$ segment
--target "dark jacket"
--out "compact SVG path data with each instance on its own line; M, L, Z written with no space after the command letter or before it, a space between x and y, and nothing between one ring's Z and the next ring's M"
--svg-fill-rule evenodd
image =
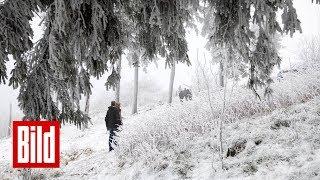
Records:
M121 119L120 117L120 113L119 109L114 106L110 106L108 109L105 119L107 129L110 130L110 129L114 129L118 128L121 124L122 125Z

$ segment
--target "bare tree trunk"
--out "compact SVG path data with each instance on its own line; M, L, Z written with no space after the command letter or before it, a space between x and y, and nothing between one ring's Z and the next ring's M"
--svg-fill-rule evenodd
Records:
M219 127L219 131L220 147L220 151L221 165L222 169L224 169L223 156L223 122L225 121L226 117L226 102L227 84L227 80L228 79L224 78L224 82L223 103L222 116L220 116ZM224 49L224 55L225 59L224 63L221 63L220 66L222 65L222 69L226 69L227 65L226 64L228 61L228 56L227 47L225 44ZM225 78L227 75L227 71L223 71L224 74L223 75Z
M209 80L206 74L205 73L204 68L201 64L201 68L205 83L207 95L207 97L209 104L212 116L216 115L214 113L213 105L211 97L210 87L209 84ZM219 153L221 164L221 169L223 169L224 168L223 157L222 134L222 121L224 117L223 118L222 119L220 115L219 128L219 139L220 145L219 149L220 153ZM224 99L223 110L222 115L224 116L225 112L225 104L226 90L225 88L224 95ZM204 53L204 60L206 64L206 58ZM198 62L198 58L197 56L197 60ZM226 89L226 86L225 87Z
M85 112L86 116L87 115L89 114L90 100L90 95L89 93L86 97ZM89 127L87 123L86 125L85 123L84 128L83 130L88 128ZM92 123L90 120L89 122L92 124Z
M11 130L12 118L12 103L10 103L9 112L9 122L8 120L9 124L8 122L7 133L8 138L11 134Z
M200 77L199 72L199 66L200 66L198 58L198 53L199 49L197 47L197 57L196 72L197 84L198 90L198 94L201 90L200 78L199 75Z
M175 62L173 62L171 69L170 79L169 88L169 94L168 103L172 103L172 99L173 89L175 74Z
M220 60L220 69L219 73L220 85L222 87L224 87L224 66L222 60Z
M116 98L115 96L116 102L120 102L120 89L121 75L121 59L122 61L121 57L119 61L118 60L117 73L118 73L120 77L118 83L116 87L116 96L115 94Z
M134 69L135 67L134 76L134 92L133 103L133 107L132 112L133 114L137 113L137 104L138 88L138 77L139 69L139 65L136 61L136 63L134 63Z
M85 111L85 112L88 116L89 113L90 101L90 95L89 93L86 97Z

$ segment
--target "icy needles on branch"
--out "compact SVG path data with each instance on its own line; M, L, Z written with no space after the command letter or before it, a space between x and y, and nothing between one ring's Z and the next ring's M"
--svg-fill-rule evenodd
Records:
M119 1L85 0L81 1L73 0L62 0L30 1L13 0L7 1L0 6L1 25L0 40L0 81L4 84L7 77L5 63L8 59L8 55L12 54L16 64L9 83L15 88L20 88L19 102L26 116L31 119L36 119L41 117L51 119L58 118L64 122L72 122L80 126L88 122L88 118L79 110L79 101L82 95L90 95L91 91L90 76L100 77L118 62L124 49L137 49L140 64L146 64L154 59L159 55L165 58L169 67L175 61L190 64L187 55L187 44L185 38L184 23L191 24L190 10L197 7L198 1L164 1L160 0L148 1ZM34 48L31 40L33 33L29 22L33 16L33 12L45 11L45 35ZM117 85L118 75L112 72L107 84L111 86ZM53 103L52 94L57 95L58 102ZM58 109L57 105L61 104L61 109Z
M2 4L0 4L0 67L0 84L5 82L7 78L7 74L6 69L5 62L9 60L7 55L11 54L16 61L16 70L12 71L13 78L17 78L22 79L24 76L21 74L25 74L25 65L21 62L23 57L22 57L25 52L31 49L33 45L31 39L33 36L33 32L29 23L29 22L34 16L33 12L37 12L44 7L39 1L29 0L9 0L11 1L6 1ZM20 77L16 71L21 71ZM17 84L12 84L16 87L17 87Z
M32 65L28 67L28 72L26 80L21 83L18 99L20 103L19 105L22 109L25 115L24 119L33 120L37 120L41 118L52 120L58 119L63 123L68 122L74 124L80 128L88 123L90 119L87 115L80 111L79 105L80 95L83 94L88 94L92 92L90 90L89 75L82 70L78 71L77 69L69 69L72 71L68 74L57 74L50 64L48 45L48 39L43 38L38 43L28 60ZM53 94L57 94L57 98L62 106L61 110L58 109L57 105L53 100Z
M255 93L258 86L266 87L266 94L271 93L269 86L272 81L270 77L270 73L275 65L280 63L281 59L279 58L278 53L272 40L276 33L288 33L292 36L295 31L301 31L300 22L297 17L296 11L291 0L260 1L250 0L233 0L229 1L221 0L208 0L204 10L205 20L206 24L203 30L204 34L208 36L209 40L209 45L212 49L219 48L231 48L235 50L238 55L242 58L242 62L246 63L248 67L246 71L249 72L249 80L248 85ZM282 21L283 27L282 30L276 18L276 14L278 11L282 11Z
M184 23L190 23L191 17L191 10L188 10L193 2L177 0L172 1L154 0L148 1L128 1L124 3L126 13L130 17L129 21L133 21L135 30L134 31L135 37L133 37L138 46L142 48L142 60L151 61L158 55L166 58L166 63L170 66L175 61L190 64L187 54L188 49L186 40L185 39L185 30Z

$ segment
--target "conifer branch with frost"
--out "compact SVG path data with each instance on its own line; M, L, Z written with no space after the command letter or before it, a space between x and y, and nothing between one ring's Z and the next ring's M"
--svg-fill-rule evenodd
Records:
M231 1L217 0L213 1L209 0L205 2L204 14L205 16L204 20L206 23L203 28L203 34L209 38L208 46L213 49L217 47L221 48L226 45L230 46L242 59L242 62L246 63L249 67L244 70L249 74L248 87L252 89L254 93L258 87L265 87L265 94L271 94L270 84L272 81L270 77L270 73L275 65L281 62L272 40L273 35L276 33L288 33L292 36L297 31L301 31L300 22L297 17L296 11L291 0L282 1L278 0L274 1L232 0ZM281 28L279 23L276 18L276 14L278 11L282 11L282 20L283 28ZM254 32L253 26L258 27L258 33ZM255 94L259 97L259 96L256 92Z

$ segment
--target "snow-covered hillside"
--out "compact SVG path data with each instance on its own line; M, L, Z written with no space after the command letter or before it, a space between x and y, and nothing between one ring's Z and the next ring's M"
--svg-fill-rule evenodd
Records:
M203 179L320 179L320 74L319 67L309 67L297 72L286 73L281 81L273 84L274 93L271 100L259 101L253 96L251 91L244 88L229 89L226 104L226 116L223 122L223 146L224 154L223 161L225 170L221 170L221 163L219 159L219 128L218 123L221 116L223 100L223 92L212 92L212 111L209 106L208 99L205 92L201 92L191 101L181 103L177 101L171 105L164 104L142 109L137 115L125 115L124 124L118 140L119 146L114 152L108 152L107 136L104 121L104 112L92 114L92 120L94 124L85 130L79 130L70 125L63 126L61 134L61 169L32 170L32 176L41 179L162 179L180 179L184 178ZM0 140L0 179L7 179L18 178L21 174L20 170L11 168L11 139ZM235 152L227 157L228 148L236 148Z

